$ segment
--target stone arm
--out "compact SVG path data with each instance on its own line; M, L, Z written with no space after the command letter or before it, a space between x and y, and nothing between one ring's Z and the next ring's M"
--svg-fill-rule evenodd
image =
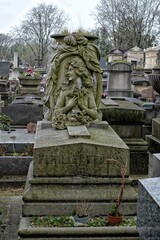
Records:
M77 104L77 97L73 97L67 104L66 106L66 96L64 91L61 91L61 92L57 100L57 102L55 108L55 113L58 112L65 114L66 114L71 111L73 107Z
M79 95L78 101L78 105L81 110L85 110L85 111L92 119L96 119L101 120L101 116L97 111L97 109L94 96L92 92L91 91L88 95L88 106L85 105L83 101L83 95L81 92Z

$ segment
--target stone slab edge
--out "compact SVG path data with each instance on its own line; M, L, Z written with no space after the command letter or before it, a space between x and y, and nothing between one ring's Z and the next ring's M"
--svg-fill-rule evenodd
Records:
M29 222L29 218L26 218L22 217L20 221L20 224L18 232L19 236L25 237L30 236L37 236L35 237L41 236L39 237L46 236L44 237L50 236L48 237L55 236L74 236L78 235L79 237L82 236L92 236L96 235L103 236L129 236L138 236L138 231L137 233L136 227L112 227L114 226L108 227L110 226L104 227L63 227L59 228L49 227L31 227Z

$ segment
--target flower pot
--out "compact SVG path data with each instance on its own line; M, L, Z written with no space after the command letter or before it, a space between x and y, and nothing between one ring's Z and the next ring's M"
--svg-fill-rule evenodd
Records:
M116 225L121 223L123 219L123 215L117 216L108 215L108 223L112 225Z
M77 216L77 214L74 218L76 222L83 223L84 224L88 223L89 219L89 216Z

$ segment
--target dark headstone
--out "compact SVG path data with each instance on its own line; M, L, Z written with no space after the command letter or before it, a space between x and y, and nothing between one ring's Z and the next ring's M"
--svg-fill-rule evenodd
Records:
M12 119L13 123L13 125L26 125L30 122L34 122L35 123L38 121L43 119L43 107L39 107L33 104L12 104L8 106L2 108L2 113L8 116Z

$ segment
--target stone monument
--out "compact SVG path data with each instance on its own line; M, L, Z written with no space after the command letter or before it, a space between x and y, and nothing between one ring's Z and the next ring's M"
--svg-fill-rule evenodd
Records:
M131 80L132 64L128 63L120 62L111 62L113 63L108 63L108 71L109 73L107 91L107 96L110 97L133 97L133 92L131 88Z
M28 239L32 237L28 223L28 216L37 216L52 215L56 216L65 215L71 215L75 209L76 202L86 200L91 206L91 216L98 214L105 215L111 206L112 197L118 194L121 181L121 175L116 166L110 162L107 163L107 159L116 159L123 165L126 170L125 176L126 180L122 210L125 215L136 215L136 195L130 185L129 177L129 148L108 124L109 123L101 121L102 115L99 110L102 88L102 72L99 63L99 53L97 47L93 44L94 36L85 36L79 33L73 33L68 35L56 35L52 36L58 41L57 49L52 60L45 95L45 103L48 108L44 120L38 122L35 140L33 159L29 169L26 185L23 197L22 216L19 231L20 239L24 238ZM42 233L38 232L34 237L38 237ZM42 239L48 239L46 234Z
M160 104L160 49L157 53L156 65L153 67L152 72L152 73L148 75L148 78L151 85L156 92L157 93L156 98L156 102L155 102L157 106L157 108Z
M9 78L9 74L10 64L8 61L0 61L0 92L1 98L4 102L5 107L6 106L10 103L11 103L12 99L12 94L10 90Z
M151 69L156 65L157 56L158 50L159 52L159 47L154 44L153 45L153 46L146 49L145 52L145 68L144 66L146 73L148 69L149 70L150 70L151 73Z
M90 36L89 41L87 38L73 34L63 38L58 35L52 36L62 43L59 46L53 58L47 83L46 90L45 99L46 105L49 109L45 116L46 119L52 121L53 125L58 125L60 120L61 125L65 125L64 128L68 125L80 125L84 123L84 120L87 123L97 120L101 118L100 113L98 113L98 108L100 103L102 90L102 71L100 67L99 62L100 57L99 52L97 48L92 42L92 38ZM57 126L57 128L62 128L62 126Z

